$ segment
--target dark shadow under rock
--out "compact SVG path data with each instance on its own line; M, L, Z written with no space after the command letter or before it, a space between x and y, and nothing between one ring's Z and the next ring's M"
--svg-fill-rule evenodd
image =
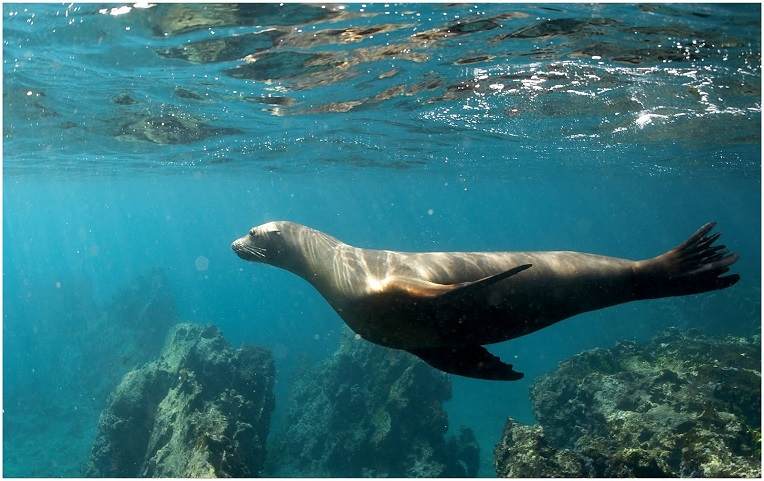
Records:
M510 419L495 452L497 475L505 477L550 476L582 477L760 477L760 434L761 410L760 337L718 339L670 330L645 345L625 341L610 349L597 349L580 354L561 364L558 370L539 379L533 386L531 396L539 426L522 426Z
M475 476L478 468L478 446L471 430L463 428L458 437L447 439L448 419L442 404L451 397L451 385L448 376L431 368L417 358L405 352L379 347L346 333L339 349L332 358L305 374L297 383L288 415L286 432L281 434L277 454L271 458L278 475L348 477L450 477Z
M274 403L274 367L271 354L264 349L246 346L236 350L232 350L216 328L187 324L179 324L172 329L159 359L127 374L112 394L99 422L98 433L87 469L87 476L108 477L251 477L260 475L265 455L265 444Z

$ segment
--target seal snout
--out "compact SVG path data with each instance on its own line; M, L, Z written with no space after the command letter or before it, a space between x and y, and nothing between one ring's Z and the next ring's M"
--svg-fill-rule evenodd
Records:
M247 256L247 252L244 243L241 239L237 239L232 242L231 247L238 256L243 259L248 260L250 256Z
M256 262L265 262L267 258L266 255L267 250L265 246L259 245L249 235L237 239L232 242L231 247L238 256L244 260Z

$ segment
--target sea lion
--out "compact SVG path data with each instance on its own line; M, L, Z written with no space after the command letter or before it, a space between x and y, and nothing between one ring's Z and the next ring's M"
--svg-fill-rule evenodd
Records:
M357 335L374 343L411 352L435 368L454 374L483 379L516 380L524 376L486 350L483 345L500 342L530 333L577 314L635 300L694 294L728 287L740 280L737 274L723 276L738 258L722 245L714 245L720 234L709 234L716 223L707 223L681 245L655 258L637 261L569 251L529 252L439 252L417 253L364 249L346 244L320 231L288 221L276 221L255 227L232 244L233 250L245 260L265 263L293 272L311 283Z

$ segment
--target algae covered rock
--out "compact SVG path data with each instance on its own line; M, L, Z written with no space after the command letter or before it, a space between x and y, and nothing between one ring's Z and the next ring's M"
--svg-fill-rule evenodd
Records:
M645 345L625 341L610 349L597 349L580 354L561 364L558 370L539 379L533 386L531 395L539 426L521 426L510 419L495 452L497 475L510 477L541 476L683 477L760 477L760 434L761 410L760 341L758 337L717 339L670 329Z
M585 469L585 460L576 453L566 449L558 449L551 446L546 438L542 426L524 426L509 418L500 441L495 450L497 472L497 476L509 478L522 477L579 477L588 475Z
M431 368L415 357L405 352L382 348L346 333L339 349L332 358L310 371L298 381L287 418L288 429L281 436L279 454L272 461L280 469L279 475L349 477L440 477L475 476L478 468L478 446L471 430L463 428L457 437L447 439L448 421L443 403L451 397L451 385L447 375Z
M230 348L216 328L180 323L172 329L159 359L128 373L110 397L107 407L101 415L97 437L91 453L87 475L102 477L250 477L260 475L265 454L265 444L274 403L274 367L271 354L264 349L246 346L235 350Z

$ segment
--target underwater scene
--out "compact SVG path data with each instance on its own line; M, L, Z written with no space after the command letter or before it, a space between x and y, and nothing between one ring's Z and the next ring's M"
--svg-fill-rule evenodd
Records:
M761 477L761 18L760 4L292 4L5 4L3 10L3 476L20 477Z

